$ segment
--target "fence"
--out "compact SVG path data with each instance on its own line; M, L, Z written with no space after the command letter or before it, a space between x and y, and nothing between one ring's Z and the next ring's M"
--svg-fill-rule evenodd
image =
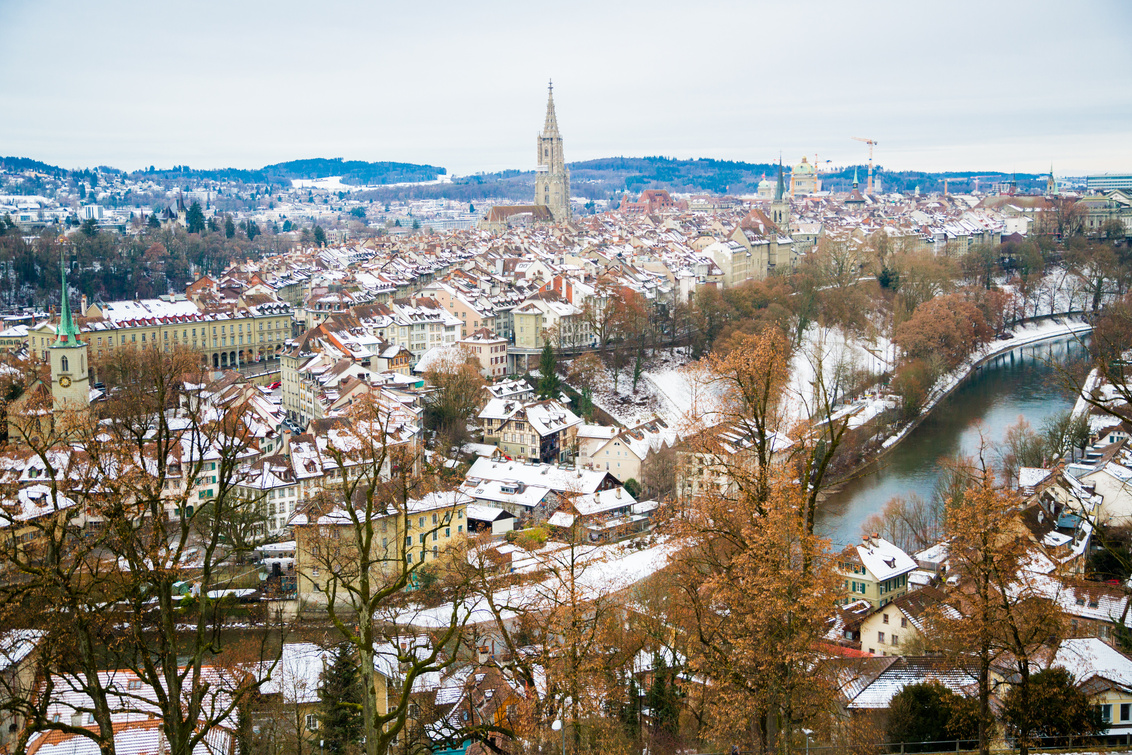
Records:
M942 741L892 743L848 742L839 744L817 743L795 744L790 751L799 755L862 755L869 752L878 755L911 755L921 753L978 752L978 740L946 740ZM1132 747L1132 732L1120 734L1031 737L1028 745L1031 752L1055 753L1129 752ZM1011 738L1004 742L1000 739L990 744L991 753L1009 753L1018 752L1017 742ZM698 755L761 755L759 750L734 750L730 752L702 753Z

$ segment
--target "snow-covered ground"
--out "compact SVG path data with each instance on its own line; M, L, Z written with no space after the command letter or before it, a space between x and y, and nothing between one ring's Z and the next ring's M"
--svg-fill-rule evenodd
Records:
M643 373L636 394L632 390L632 365L622 370L616 392L612 373L607 367L599 377L593 393L593 404L605 411L618 422L628 427L633 427L658 417L683 434L690 425L692 412L696 400L697 386L685 366L687 358L683 349L658 351Z
M879 334L871 340L862 340L851 336L839 328L825 328L815 324L808 328L792 359L790 379L785 390L785 415L789 422L807 419L815 411L816 380L820 368L826 390L832 389L839 383L839 377L846 377L853 372L865 371L878 376L890 370L895 362L895 349L887 338Z

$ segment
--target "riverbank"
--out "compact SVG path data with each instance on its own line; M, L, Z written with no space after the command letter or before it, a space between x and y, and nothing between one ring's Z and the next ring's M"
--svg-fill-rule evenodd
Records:
M1011 339L997 339L981 348L961 366L944 376L937 382L919 415L881 445L885 451L892 448L925 419L938 404L950 395L966 380L983 368L990 360L1021 347L1052 339L1076 336L1092 331L1094 325L1076 315L1046 316L1037 321L1026 322L1010 331Z
M980 348L962 365L938 380L917 417L899 427L897 431L880 443L879 449L844 478L836 481L828 490L828 495L835 495L846 481L865 472L878 463L927 418L938 405L992 360L1016 349L1054 339L1076 336L1091 332L1093 325L1078 315L1041 316L1022 323L1009 332L1010 338L996 340ZM877 397L855 412L851 427L862 425L882 413L888 399Z
M887 502L895 498L932 500L941 476L941 460L979 454L986 442L998 443L1022 417L1035 429L1072 408L1077 395L1063 378L1063 365L1087 357L1083 333L1037 339L1038 333L1031 327L1023 343L998 342L995 354L980 354L986 359L933 407L917 426L879 456L881 438L877 438L852 475L845 477L838 490L825 497L817 518L821 533L839 544L857 542L869 517L882 511ZM888 436L905 427L886 423L872 428L872 433Z

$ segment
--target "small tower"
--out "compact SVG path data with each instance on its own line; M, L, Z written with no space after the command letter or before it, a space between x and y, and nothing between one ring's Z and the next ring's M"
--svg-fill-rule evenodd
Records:
M777 183L773 200L770 206L770 219L781 230L786 233L790 232L789 217L790 204L786 196L785 183L781 155L778 167Z
M565 165L562 137L558 129L553 98L553 86L551 81L548 87L548 101L543 131L537 136L537 166L534 205L548 207L556 223L566 222L571 218L569 172Z
M1055 197L1058 196L1059 192L1057 181L1051 163L1051 169L1047 183L1046 192L1047 196Z
M61 261L62 287L61 309L56 341L48 348L51 374L51 391L56 411L67 409L80 409L89 406L89 381L87 359L89 346L79 339L79 332L71 313L65 263Z

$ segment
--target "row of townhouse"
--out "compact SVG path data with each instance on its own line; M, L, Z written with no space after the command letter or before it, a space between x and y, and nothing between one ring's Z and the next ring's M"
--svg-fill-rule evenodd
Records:
M155 350L169 351L176 347L186 347L201 351L203 362L215 369L234 367L276 357L284 348L291 335L292 310L286 303L275 301L206 310L185 299L166 298L89 304L81 307L82 316L77 319L81 335L88 342L93 363L124 349ZM45 359L47 350L57 337L57 318L41 322L29 329L27 344L33 359Z

